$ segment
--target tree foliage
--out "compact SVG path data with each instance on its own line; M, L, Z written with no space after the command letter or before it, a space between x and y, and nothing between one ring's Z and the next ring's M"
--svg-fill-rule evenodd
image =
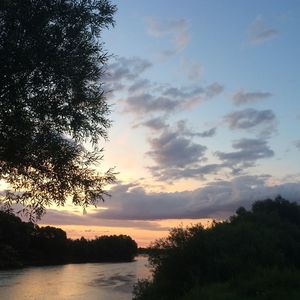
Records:
M5 181L12 189L1 195L3 203L9 205L16 202L26 206L32 215L41 216L47 204L63 205L69 196L75 205L87 206L95 203L105 195L104 185L115 179L112 171L99 175L92 167L102 158L101 149L96 146L101 138L107 139L107 129L112 125L108 118L109 107L106 101L102 80L108 55L103 48L101 37L102 30L114 24L113 16L117 8L107 0L2 0L0 4L0 172L0 180ZM87 141L93 145L93 149L88 151L83 145Z
M299 299L300 293L299 283L300 273L300 206L296 203L292 203L278 196L275 200L256 201L250 211L243 208L237 209L237 214L225 222L216 223L210 228L205 229L200 225L193 226L186 229L176 228L171 231L168 237L154 243L150 252L150 260L153 270L153 280L140 282L135 288L135 300L165 299L281 299L285 298L292 299ZM292 289L297 281L297 291L290 291L285 285ZM273 297L277 292L281 296L277 298ZM294 276L293 281L289 280Z
M22 222L20 218L9 212L0 211L0 269L3 268L17 267L29 265L38 265L64 263L99 262L123 262L133 260L137 253L137 244L130 236L124 235L101 236L92 240L88 240L84 238L73 240L67 238L66 232L59 228L49 226L41 227L35 224L28 222Z

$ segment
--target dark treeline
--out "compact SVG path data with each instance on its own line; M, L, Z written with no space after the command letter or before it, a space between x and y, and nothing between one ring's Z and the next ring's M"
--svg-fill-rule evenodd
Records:
M140 281L135 287L135 300L160 300L177 299L184 300L207 299L213 300L264 299L274 300L289 299L300 299L300 206L296 203L292 203L278 196L275 200L256 201L249 212L244 208L238 209L235 215L225 222L215 223L209 228L204 228L199 225L187 228L176 228L172 230L167 238L156 241L148 252L153 270L153 279Z
M73 240L67 238L66 232L59 228L51 227L39 227L38 225L28 222L23 222L20 218L9 212L0 211L0 268L4 268L19 267L29 265L58 264L67 263L100 262L122 262L133 260L137 253L137 244L132 238L126 235L101 236L92 240L88 240L84 238Z

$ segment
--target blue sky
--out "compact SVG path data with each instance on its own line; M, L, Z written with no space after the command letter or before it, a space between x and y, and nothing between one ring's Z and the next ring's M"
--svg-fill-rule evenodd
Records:
M275 196L280 193L291 200L300 200L300 58L300 2L290 0L230 1L141 1L133 0L128 1L112 1L117 5L116 26L104 32L102 38L109 53L114 54L107 66L107 76L104 80L105 89L113 91L106 96L113 109L112 118L114 123L109 135L111 140L105 144L104 161L100 169L116 166L119 182L110 188L112 197L98 210L93 210L85 217L66 212L65 225L88 224L103 226L106 219L109 226L132 228L156 232L156 236L166 231L166 224L162 225L163 220L183 220L209 218L225 218L241 205L249 206L254 200ZM52 210L44 222L53 223L57 212Z
M290 162L289 170L297 171L294 161L299 153L292 143L299 138L296 129L299 125L299 89L297 85L300 79L299 68L300 39L298 34L300 5L295 1L274 1L271 6L269 1L253 1L249 2L233 1L190 1L189 6L179 1L153 1L149 2L135 1L125 2L117 2L116 28L105 33L103 37L109 50L117 56L131 58L135 57L147 60L153 65L143 74L142 78L161 84L169 84L176 87L187 86L199 86L216 82L224 87L224 91L215 99L183 114L181 118L188 118L192 127L197 129L208 123L216 124L224 115L234 110L250 108L265 110L272 108L275 115L277 131L270 140L278 153L274 157L278 158L284 151L289 150L289 159L285 163ZM246 93L270 93L270 97L243 106L233 107L231 97L241 89ZM246 133L228 131L209 142L213 147L220 143L229 148L232 139ZM175 54L163 59L161 53L170 50L176 51L173 39L182 34L188 36L186 45ZM199 76L193 79L189 78L187 68L199 67ZM160 29L162 33L150 34L153 23ZM169 115L170 119L180 119L180 114ZM184 22L181 28L175 28L175 22ZM114 129L118 130L119 115L117 115ZM266 32L271 35L259 38L259 34ZM116 110L120 109L120 104L116 102ZM174 28L166 29L173 22ZM132 137L140 133L132 131ZM134 122L134 116L129 121Z

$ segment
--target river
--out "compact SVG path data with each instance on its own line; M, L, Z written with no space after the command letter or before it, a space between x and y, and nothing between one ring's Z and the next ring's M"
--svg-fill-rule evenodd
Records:
M21 300L25 299L36 300L63 300L67 299L78 300L127 300L132 299L132 288L134 283L139 279L150 277L150 272L147 266L147 257L143 256L139 256L134 262L124 263L100 263L70 264L55 266L29 267L21 269L0 271L0 300Z

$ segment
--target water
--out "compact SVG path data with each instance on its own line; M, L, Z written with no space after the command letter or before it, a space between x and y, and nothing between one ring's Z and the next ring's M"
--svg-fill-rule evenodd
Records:
M150 277L150 273L147 264L147 257L140 256L134 262L126 263L98 263L76 264L71 264L56 266L31 267L17 270L0 271L0 300L21 300L26 299L35 300L62 300L66 299L83 300L93 300L97 299L106 300L127 300L132 299L132 289L133 285L138 279Z

